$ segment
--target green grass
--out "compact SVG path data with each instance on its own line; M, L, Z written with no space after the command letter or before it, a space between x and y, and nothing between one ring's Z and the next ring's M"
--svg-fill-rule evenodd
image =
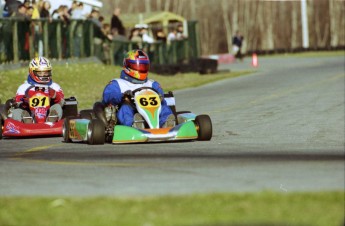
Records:
M0 198L0 225L33 225L37 226L54 225L92 226L111 225L131 226L142 225L155 225L160 226L171 225L192 226L259 225L298 225L327 226L341 226L344 220L344 191L332 192L288 193L271 192L228 194L219 194L179 196L171 196L128 198L102 197L84 198L39 198L5 197Z
M79 64L53 65L53 80L59 84L64 91L66 97L75 96L79 103L79 109L91 108L94 102L101 100L104 87L114 78L118 78L121 70L120 67L99 64L93 63L89 64L83 63L85 64ZM240 76L241 75L250 73L248 70L243 72L225 72L209 75L201 75L194 73L178 74L174 76L163 76L152 73L149 74L149 78L156 80L159 82L165 91L172 91L185 88L198 86L218 80ZM14 96L19 85L22 84L27 77L28 72L28 68L4 71L0 71L0 98L3 102Z

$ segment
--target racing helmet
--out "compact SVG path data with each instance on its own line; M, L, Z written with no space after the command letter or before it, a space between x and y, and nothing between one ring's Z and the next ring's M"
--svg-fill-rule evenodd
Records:
M141 81L145 81L147 80L148 72L150 68L150 61L148 56L144 51L140 50L130 50L126 55L123 62L123 71L129 76L133 78Z
M52 67L50 62L47 58L43 57L37 57L33 59L32 60L29 65L29 76L36 82L40 84L46 84L50 82L51 81L52 73Z

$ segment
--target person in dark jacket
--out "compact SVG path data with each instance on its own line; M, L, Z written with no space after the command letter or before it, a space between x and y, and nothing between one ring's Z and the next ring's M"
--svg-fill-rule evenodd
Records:
M122 22L119 17L121 11L120 8L115 8L111 19L111 30L112 30L116 29L118 33L118 35L122 35L125 36L125 29L122 23Z
M243 56L241 52L242 43L244 39L244 38L240 33L239 31L236 31L236 33L232 40L233 47L233 51L236 58L242 60L243 58Z

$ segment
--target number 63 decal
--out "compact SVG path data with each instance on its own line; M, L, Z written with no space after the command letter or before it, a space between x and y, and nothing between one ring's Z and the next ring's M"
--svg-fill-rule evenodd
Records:
M147 96L138 96L137 99L139 103L142 107L158 107L160 105L160 101L157 99L159 98L158 95L149 95Z
M143 97L141 98L140 99L140 104L144 106L157 106L158 104L157 100L156 100L157 98L156 97L152 97L146 98L147 97Z

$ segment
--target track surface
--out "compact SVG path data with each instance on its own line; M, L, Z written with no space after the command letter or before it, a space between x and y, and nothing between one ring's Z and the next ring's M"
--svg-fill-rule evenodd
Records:
M0 141L0 196L23 195L85 196L104 195L118 195L125 196L199 193L204 192L233 192L270 190L286 192L293 191L344 190L344 57L322 57L318 58L261 58L256 73L233 79L221 81L198 88L175 92L178 110L190 110L198 114L209 113L213 122L214 136L210 142L192 142L116 145L89 146L81 143L66 144L62 142L62 138L6 139ZM230 65L231 70L252 69L248 60Z

